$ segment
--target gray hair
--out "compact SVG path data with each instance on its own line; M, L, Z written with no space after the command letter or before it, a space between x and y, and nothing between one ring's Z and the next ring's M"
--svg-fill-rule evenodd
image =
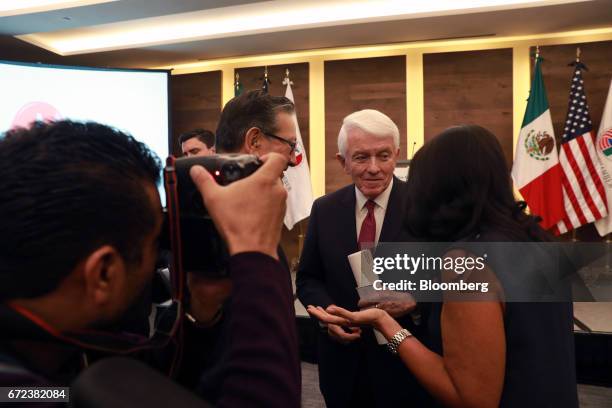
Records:
M358 129L373 136L382 138L392 136L395 148L399 148L399 130L395 123L386 115L379 111L371 109L365 109L348 115L344 118L343 123L338 135L338 150L341 156L345 157L347 152L348 134L352 129Z

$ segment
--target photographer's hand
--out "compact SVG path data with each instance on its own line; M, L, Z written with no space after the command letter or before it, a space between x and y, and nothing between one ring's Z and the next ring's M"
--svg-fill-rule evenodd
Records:
M260 158L265 163L253 174L245 179L239 180L227 186L219 186L211 175L201 166L195 166L191 168L190 173L191 177L201 194L208 211L212 218L218 230L225 240L231 255L243 252L261 252L278 260L277 247L280 241L283 218L285 214L287 193L280 180L281 175L288 162L280 155L273 152Z

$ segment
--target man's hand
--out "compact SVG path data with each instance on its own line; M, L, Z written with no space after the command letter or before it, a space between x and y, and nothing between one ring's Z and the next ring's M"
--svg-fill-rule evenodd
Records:
M261 252L278 260L277 247L280 241L283 218L285 214L287 193L281 182L280 177L287 164L287 160L277 153L271 153L260 158L265 163L252 175L244 179L239 180L227 186L219 186L211 175L201 166L193 166L190 170L191 177L203 197L204 203L217 229L223 237L228 247L230 255L245 252Z
M342 344L348 344L353 342L361 337L361 329L358 327L348 327L348 331L349 329L351 333L347 333L341 326L333 324L327 324L327 330L329 337Z
M353 342L361 337L361 329L354 325L349 324L348 320L328 313L321 307L316 307L309 305L307 309L309 314L313 317L318 319L320 323L321 323L327 327L327 331L329 336L336 341L342 344L347 344ZM350 332L348 332L343 328L347 328ZM331 305L328 309L335 307Z
M201 324L214 324L215 317L217 316L225 300L229 297L232 287L232 281L228 278L211 278L205 277L192 273L187 273L187 284L191 295L190 302L190 314Z

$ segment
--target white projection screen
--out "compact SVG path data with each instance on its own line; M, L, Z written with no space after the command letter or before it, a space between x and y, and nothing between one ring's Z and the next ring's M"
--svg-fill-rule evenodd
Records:
M75 67L0 61L0 88L2 92L0 99L0 134L16 126L28 126L33 120L47 120L69 119L79 121L94 121L114 127L129 134L148 145L160 158L164 164L169 151L169 101L168 90L169 72L158 70L133 70ZM164 202L165 196L160 188L160 196Z

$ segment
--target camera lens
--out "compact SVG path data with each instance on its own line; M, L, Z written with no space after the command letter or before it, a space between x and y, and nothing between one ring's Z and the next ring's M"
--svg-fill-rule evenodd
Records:
M237 164L233 163L227 163L227 164L223 166L222 170L224 178L227 183L230 183L235 181L241 178L242 172L242 170Z

